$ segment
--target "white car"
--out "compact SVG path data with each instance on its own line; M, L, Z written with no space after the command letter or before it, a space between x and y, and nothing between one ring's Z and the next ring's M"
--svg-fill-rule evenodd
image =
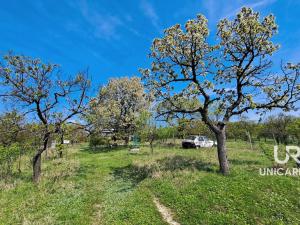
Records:
M202 136L193 135L189 136L182 141L182 147L185 148L191 148L207 147L209 148L214 146L215 144L216 146L216 142L213 141L208 139L207 137L203 136Z

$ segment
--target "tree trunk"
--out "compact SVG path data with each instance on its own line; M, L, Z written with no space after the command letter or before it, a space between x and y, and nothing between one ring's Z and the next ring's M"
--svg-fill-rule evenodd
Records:
M18 173L20 174L22 172L21 169L21 157L19 157L18 166Z
M173 132L173 138L172 136L173 140L173 144L175 145L175 134Z
M61 128L60 131L60 146L61 144L59 154L59 158L62 158L63 156L63 151L62 151L64 144L64 132Z
M275 137L274 133L272 133L273 138L275 145L278 145L279 144L276 138Z
M50 133L48 132L44 134L43 143L43 148L38 150L33 158L33 182L38 183L40 178L41 172L41 155L47 148L48 142L50 135Z
M63 157L63 153L62 150L60 150L58 156L59 154L59 158L62 158Z
M217 143L218 157L220 169L220 172L224 174L225 175L229 174L229 165L227 157L226 142L226 138L225 129L224 127L221 131L215 134L216 135Z
M151 153L153 156L153 146L151 141L150 144Z
M21 173L21 163L22 151L20 147L19 154L18 167L18 172Z
M124 138L125 142L125 146L128 146L130 137L128 136L127 136Z
M39 151L38 154L37 152L33 158L33 182L38 183L40 178L41 170L41 154Z
M251 134L249 131L246 131L246 134L248 137L251 149L252 151L253 149L252 141Z
M154 152L153 149L153 144L151 140L150 145L151 152L152 156Z

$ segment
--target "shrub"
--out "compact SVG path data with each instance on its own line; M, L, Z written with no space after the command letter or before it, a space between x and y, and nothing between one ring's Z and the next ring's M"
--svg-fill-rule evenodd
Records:
M2 146L0 146L0 175L1 177L5 177L10 174L12 173L12 168L13 164L20 154L21 149L19 145L17 144L13 144L11 145L6 147Z
M105 146L109 145L109 138L105 137L97 136L91 136L90 139L89 143L90 147L94 148L99 147Z

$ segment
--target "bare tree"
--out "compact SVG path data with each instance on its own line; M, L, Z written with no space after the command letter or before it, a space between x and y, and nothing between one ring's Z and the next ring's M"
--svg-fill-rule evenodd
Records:
M60 78L60 73L58 65L47 63L42 63L40 59L35 59L21 55L14 55L11 53L6 55L0 65L0 83L3 87L3 91L0 96L12 101L19 106L20 110L25 111L27 115L31 115L39 121L42 125L42 138L40 146L36 151L33 160L33 181L38 183L41 172L41 155L46 150L51 133L58 132L63 124L74 116L84 111L87 97L87 93L90 83L87 77L87 72L80 72L73 78L69 78L64 80Z
M173 115L183 113L192 115L200 114L202 120L216 136L220 171L224 174L229 174L229 168L226 147L226 125L232 117L240 115L251 110L264 111L279 108L286 110L295 109L295 104L299 99L299 72L300 64L294 65L290 64L282 68L283 74L274 74L270 70L272 63L270 56L280 47L271 40L278 29L273 15L268 15L261 20L258 13L249 8L242 8L234 20L222 19L217 26L219 43L213 45L208 42L209 31L206 18L202 15L198 15L196 19L187 21L184 31L179 24L177 24L165 30L163 37L154 40L151 49L152 69L142 69L143 78L149 88L155 93L156 101L161 102L165 105L159 111L159 116ZM210 115L212 110L217 114L219 118L214 118ZM181 104L186 101L192 102L194 104Z

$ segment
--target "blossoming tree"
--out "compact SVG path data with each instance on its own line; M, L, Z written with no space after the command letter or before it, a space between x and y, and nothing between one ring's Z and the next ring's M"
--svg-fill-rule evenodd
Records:
M229 121L233 117L252 110L259 112L280 108L284 110L290 110L295 108L295 104L299 99L299 64L282 66L280 73L274 73L271 69L272 64L271 56L280 46L272 42L272 38L278 31L274 15L269 15L261 19L259 13L254 11L250 8L242 8L234 20L224 19L217 24L217 33L218 43L213 44L209 43L209 31L206 18L202 15L198 15L196 19L187 21L183 30L179 24L166 29L163 37L154 40L151 49L150 57L152 61L151 69L140 69L147 87L155 94L156 100L159 104L158 115L171 117L178 114L200 115L202 120L216 136L217 142L217 147L220 170L223 174L229 174L229 168L226 147L226 125ZM210 115L217 114L217 119Z

